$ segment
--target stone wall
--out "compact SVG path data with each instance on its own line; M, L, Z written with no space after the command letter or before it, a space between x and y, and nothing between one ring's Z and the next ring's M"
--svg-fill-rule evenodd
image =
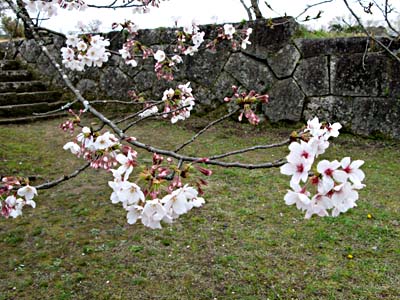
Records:
M298 37L298 25L291 18L273 20L278 24L271 28L265 20L246 24L254 29L250 40L252 44L245 50L233 51L227 42L220 45L217 52L206 50L192 57L185 57L184 63L176 74L174 82L158 81L153 71L153 61L148 60L134 68L126 67L119 56L112 56L109 62L101 68L91 68L82 73L69 72L74 83L89 98L127 98L127 91L131 89L144 93L152 99L160 99L163 90L178 83L191 81L196 99L200 100L199 110L210 110L220 105L224 97L231 95L231 85L237 85L263 93L267 92L270 96L270 103L262 107L262 112L271 122L286 121L303 121L314 116L332 122L339 121L351 132L363 135L372 135L377 134L400 139L400 64L363 37L318 39L305 39ZM14 50L16 56L50 79L53 84L60 84L60 79L33 40L26 40L17 45ZM145 44L157 48L168 49L170 41L175 37L173 29L142 30L137 38ZM50 50L59 58L59 50L64 44L63 38L51 35L48 39ZM109 33L112 51L119 49L122 44L121 38L115 33ZM203 26L207 37L215 36L215 25ZM399 48L399 44L391 43L393 49ZM244 24L236 24L240 29Z

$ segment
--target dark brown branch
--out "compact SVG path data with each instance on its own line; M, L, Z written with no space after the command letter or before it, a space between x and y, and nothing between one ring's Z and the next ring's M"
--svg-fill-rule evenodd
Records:
M139 7L146 7L150 5L148 4L141 3L143 4L134 3L135 1L136 0L131 0L125 1L121 4L118 4L118 0L113 0L110 4L106 5L102 5L88 4L88 7L94 8L114 9L126 8Z
M90 166L90 163L87 163L81 167L70 174L69 175L65 175L55 180L41 184L42 185L35 186L35 188L39 190L52 188L53 187L63 182L73 178L80 174L82 172Z
M389 5L388 0L385 0L384 10L377 2L378 1L373 0L373 1L375 5L381 12L384 17L385 21L391 31L392 30L396 35L400 35L400 32L396 29L394 27L390 21L388 17L388 16L391 11L391 9L389 12Z

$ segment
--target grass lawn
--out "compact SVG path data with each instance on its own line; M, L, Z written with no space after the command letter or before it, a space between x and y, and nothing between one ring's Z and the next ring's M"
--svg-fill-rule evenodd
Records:
M15 219L0 219L0 299L265 299L400 299L400 144L390 141L375 141L344 134L334 141L324 158L339 159L348 155L355 159L363 159L367 187L360 192L358 207L338 217L303 219L303 213L285 205L283 199L289 184L289 177L280 174L278 169L253 171L213 168L214 173L206 190L206 205L183 216L174 225L165 225L162 230L150 230L140 224L128 225L122 208L108 200L111 191L106 182L113 177L104 172L90 170L50 190L40 191L36 209L25 208L22 217ZM0 126L0 175L38 175L51 179L70 172L83 163L61 148L70 136L57 129L60 119L25 125ZM217 127L186 149L185 153L201 156L210 151L215 154L241 146L283 140L294 128L276 128L265 125L255 129L249 126L240 127L233 121ZM170 147L184 140L208 121L194 118L174 127L162 121L150 122L132 130L132 135L145 142L156 141L157 146ZM270 151L259 151L240 157L248 162L259 160L269 161L287 155L287 147ZM149 156L141 155L142 159L149 160Z

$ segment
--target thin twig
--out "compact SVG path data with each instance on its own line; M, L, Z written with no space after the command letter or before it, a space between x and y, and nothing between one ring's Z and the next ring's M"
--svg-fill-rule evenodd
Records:
M307 11L313 7L318 6L323 4L332 2L334 0L325 0L327 1L323 1L313 4L307 5L305 9L300 14L295 17L296 20L307 12Z
M132 105L137 105L141 103L139 103L134 101L130 101L114 100L104 100L98 99L96 100L91 100L90 103L95 104L108 104L112 103L115 104Z
M50 111L49 111L42 113L33 113L34 116L43 116L48 115L59 112L64 111L68 109L73 105L78 102L76 99L75 101L66 103L66 104L61 107L61 108Z
M364 71L366 70L365 65L365 60L367 55L369 44L369 39L367 39L366 42L366 46L363 54L362 63L362 67Z
M246 11L246 12L248 15L249 22L250 21L254 20L253 19L250 8L245 4L243 0L240 0L241 3Z
M280 147L284 146L290 143L290 138L279 143L272 144L266 145L258 145L246 148L233 151L218 155L211 156L210 159L213 160L219 159L238 154L240 154L252 151L263 149L268 149Z
M144 117L141 118L128 124L122 131L125 132L130 128L135 125L147 119L155 117L162 116L163 117L173 113L181 110L185 108L190 107L190 105L186 105L173 110L167 112L163 112L157 113Z
M237 108L231 112L212 122L202 129L197 133L190 139L178 147L176 148L174 152L178 152L191 143L195 141L199 136L205 132L210 128L215 125L232 116L239 111L240 108Z
M152 108L152 107L162 103L164 102L161 100L159 101L155 101L150 105L146 107L139 111L129 115L119 120L115 121L115 124L119 124L123 122L127 121L136 117L141 113L148 109ZM144 103L135 102L138 104L142 104ZM147 103L149 103L148 101Z

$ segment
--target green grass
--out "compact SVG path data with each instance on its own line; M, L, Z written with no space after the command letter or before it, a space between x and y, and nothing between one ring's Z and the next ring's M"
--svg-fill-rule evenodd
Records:
M361 191L358 207L336 218L314 218L305 221L301 212L284 204L283 197L288 187L289 178L280 174L278 169L250 171L214 168L214 173L206 190L206 205L183 216L172 225L167 225L161 230L150 230L139 224L131 226L126 223L124 210L109 200L111 190L107 185L110 175L93 169L50 190L40 191L36 209L25 209L22 217L15 219L0 219L0 299L268 299L400 299L400 229L399 224L400 174L400 145L392 141L375 141L342 134L327 151L326 159L340 159L344 156L365 160L366 188ZM27 125L0 126L0 174L39 175L51 179L73 170L83 163L61 149L68 137L57 129L59 119ZM211 131L185 150L187 154L205 155L208 151L215 153L256 143L267 143L284 139L295 128L274 128L266 125L255 129L249 126L240 127L234 122L229 122ZM190 137L195 130L208 122L203 119L191 119L179 126L171 126L164 122L151 122L134 129L131 133L143 142L156 141L157 146L170 147ZM279 150L256 152L241 156L244 161L273 160L288 153L284 148ZM149 160L141 151L140 157Z

